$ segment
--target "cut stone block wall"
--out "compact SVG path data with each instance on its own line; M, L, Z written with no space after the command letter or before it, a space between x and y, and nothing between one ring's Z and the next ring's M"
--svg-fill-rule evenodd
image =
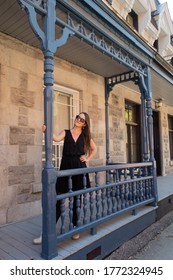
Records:
M42 133L41 128L43 121L43 57L42 52L34 48L28 46L3 34L0 34L0 139L0 224L4 224L12 222L36 215L41 214L41 194L42 186L41 182L42 162ZM105 89L104 78L60 59L55 57L54 66L55 64L54 75L55 85L61 85L79 91L83 106L83 110L89 113L91 120L91 126L92 136L97 146L97 153L94 158L89 164L89 166L96 166L105 165L106 159L105 112ZM124 114L125 102L126 98L139 104L141 103L140 94L124 86L120 85L114 88L110 95L109 102L109 120L110 142L110 157L112 162L126 162L126 130ZM170 160L168 123L167 120L168 113L173 115L173 108L164 105L160 110L160 135L162 166L162 171L163 175L173 171L173 164ZM105 180L104 176L100 176L100 183Z

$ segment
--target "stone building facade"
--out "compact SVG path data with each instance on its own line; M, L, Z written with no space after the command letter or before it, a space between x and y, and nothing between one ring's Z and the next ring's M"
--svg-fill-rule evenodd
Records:
M40 197L41 183L40 179L41 169L41 161L37 161L40 157L42 149L41 145L42 137L40 129L42 121L42 99L42 60L41 53L20 43L18 41L1 34L0 37L0 63L1 67L0 76L0 99L1 115L0 119L1 143L0 147L1 151L0 168L1 185L0 206L0 223L3 224L27 217L40 212Z
M6 224L32 216L37 215L41 213L41 193L42 187L41 183L42 161L42 144L43 138L41 127L44 119L43 112L43 55L41 51L3 33L0 33L0 140L0 176L1 180L0 185L0 225ZM54 62L55 64L55 85L66 87L79 92L79 97L82 102L82 110L88 112L91 118L91 125L92 135L97 147L97 154L91 162L89 166L94 166L105 165L106 161L105 118L105 82L103 77L56 57ZM124 84L114 87L110 95L109 104L110 157L111 162L118 163L127 162L127 154L126 145L127 139L126 128L125 111L126 101L134 103L140 106L141 102L141 97L139 91ZM160 144L161 166L161 175L165 175L173 171L173 162L170 158L168 115L173 116L173 107L163 102L162 107L155 108L155 100L153 100L153 108L159 115ZM110 8L115 10L116 2L112 0L113 4ZM145 36L147 28L141 33ZM121 4L119 0L118 8ZM126 15L128 11L124 9ZM108 5L107 1L103 1Z

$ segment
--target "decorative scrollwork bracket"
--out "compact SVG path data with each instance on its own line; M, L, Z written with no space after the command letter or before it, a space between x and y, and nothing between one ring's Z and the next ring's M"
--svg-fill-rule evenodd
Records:
M59 47L65 44L70 36L74 35L74 32L69 29L70 28L65 27L63 28L61 37L57 39L55 38L56 14L56 0L48 0L50 1L42 0L18 0L18 2L21 7L21 8L25 10L28 16L29 22L33 31L40 41L41 42L41 46L43 51L50 51L51 53L55 53L58 47ZM41 15L43 19L42 29L39 23L38 24L38 19L37 14Z

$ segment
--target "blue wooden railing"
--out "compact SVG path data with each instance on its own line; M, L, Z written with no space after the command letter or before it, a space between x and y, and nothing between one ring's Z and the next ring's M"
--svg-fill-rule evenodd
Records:
M114 164L103 166L81 169L54 171L56 177L68 177L69 187L69 192L61 195L55 195L56 198L51 207L55 210L55 202L60 199L61 203L61 216L58 222L58 226L56 229L55 214L50 210L44 218L43 216L43 223L52 225L49 223L45 222L45 218L52 221L52 213L54 218L53 225L53 231L56 231L56 239L54 233L43 229L43 236L48 236L47 239L43 238L42 251L42 256L47 259L58 254L57 248L57 244L64 240L73 236L73 235L90 229L91 234L96 234L98 225L117 216L119 216L127 212L131 212L133 214L136 209L142 206L150 204L155 206L157 202L157 194L156 181L154 177L154 168L152 162L144 162L146 163L124 164ZM83 173L83 179L84 189L77 191L72 191L72 177ZM76 197L77 205L77 227L73 227L72 219L73 215L73 203L74 197ZM92 188L86 188L86 174L89 174L92 182ZM50 254L49 245L47 248L46 240L52 249L52 244L55 246L53 255ZM52 243L52 238L57 240Z

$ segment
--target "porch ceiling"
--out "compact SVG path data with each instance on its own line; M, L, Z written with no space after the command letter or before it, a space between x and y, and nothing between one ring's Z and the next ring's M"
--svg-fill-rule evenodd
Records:
M163 99L163 103L170 106L173 106L173 85L167 81L157 73L155 71L151 70L151 83L152 97L154 100L159 99ZM137 85L130 81L131 82L124 83L124 85L130 88L135 91L139 92L139 89Z
M65 60L69 61L75 64L88 70L104 77L108 77L119 74L129 71L129 68L118 62L117 62L106 55L105 55L96 49L87 44L76 37L72 37L68 40L67 44L57 50L56 55L61 58Z
M173 106L173 83L170 83L167 81L157 73L155 71L151 71L151 83L153 99L163 99L163 103L167 105Z
M108 77L127 72L130 70L128 67L116 61L105 55L99 51L78 38L74 36L75 37L70 37L65 45L57 50L56 56L88 70L104 77ZM0 32L1 32L17 39L27 44L40 49L40 42L31 29L25 12L21 10L19 5L16 0L8 0L4 1L0 1ZM151 78L153 98L155 99L164 97L164 103L168 104L173 106L172 89L172 84L166 81L158 74L155 71L151 71ZM131 82L127 85L134 90L139 91L138 87Z
M63 59L73 63L97 74L102 76L107 77L129 71L129 68L119 63L98 51L76 37L72 37L68 39L66 44L58 49L56 53L56 56ZM29 24L28 19L25 12L21 10L19 5L16 0L7 0L5 1L0 1L0 32L4 33L13 37L27 44L40 49L41 48L40 43L38 39L33 32Z

